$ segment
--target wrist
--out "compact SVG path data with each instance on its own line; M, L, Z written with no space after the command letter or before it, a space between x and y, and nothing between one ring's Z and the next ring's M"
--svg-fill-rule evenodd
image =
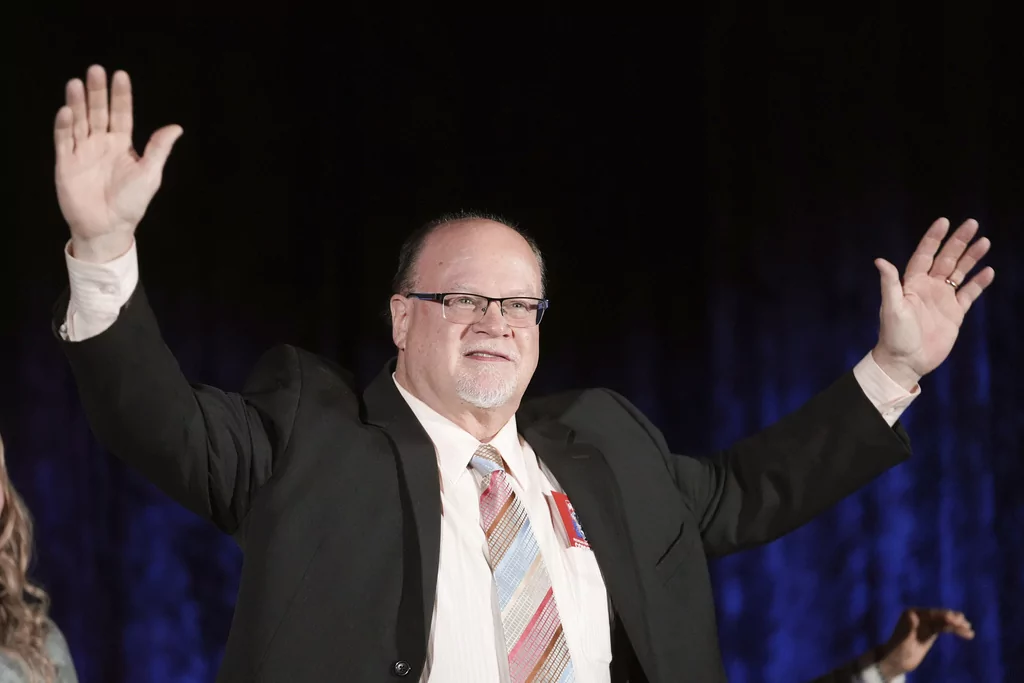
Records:
M877 664L878 670L884 681L891 681L901 675L907 673L902 668L892 662L887 658L882 658Z
M83 238L72 235L69 251L70 255L76 260L88 263L101 264L108 263L117 259L129 251L135 238L132 233L117 233L88 238Z
M912 391L918 384L922 376L907 363L899 359L877 345L872 351L872 358L878 367L891 379L907 391Z

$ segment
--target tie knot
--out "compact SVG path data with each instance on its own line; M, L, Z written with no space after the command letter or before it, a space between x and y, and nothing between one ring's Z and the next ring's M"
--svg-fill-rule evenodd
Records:
M499 451L494 447L488 444L481 444L475 452L470 462L470 466L475 470L485 475L488 475L495 470L506 470L506 465Z

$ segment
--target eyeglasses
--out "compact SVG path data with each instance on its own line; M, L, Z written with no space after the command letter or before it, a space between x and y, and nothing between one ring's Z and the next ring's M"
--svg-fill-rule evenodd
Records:
M443 318L455 324L474 324L482 320L492 302L498 302L500 310L509 326L522 328L539 325L549 305L549 300L529 297L514 297L496 298L467 293L407 293L405 297L441 303Z

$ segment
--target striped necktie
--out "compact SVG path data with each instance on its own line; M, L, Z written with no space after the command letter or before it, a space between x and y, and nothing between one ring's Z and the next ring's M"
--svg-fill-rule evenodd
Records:
M526 510L508 482L505 462L496 448L484 443L476 451L469 465L484 477L480 499L481 524L488 541L488 558L496 584L510 675L512 683L535 682L567 683L574 680L574 669L565 639L551 582Z

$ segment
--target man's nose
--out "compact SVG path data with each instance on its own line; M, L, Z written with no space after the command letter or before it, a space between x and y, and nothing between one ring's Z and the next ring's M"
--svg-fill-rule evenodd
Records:
M476 325L479 329L493 336L503 336L508 334L510 329L501 311L500 303L496 301L488 302L482 319Z

